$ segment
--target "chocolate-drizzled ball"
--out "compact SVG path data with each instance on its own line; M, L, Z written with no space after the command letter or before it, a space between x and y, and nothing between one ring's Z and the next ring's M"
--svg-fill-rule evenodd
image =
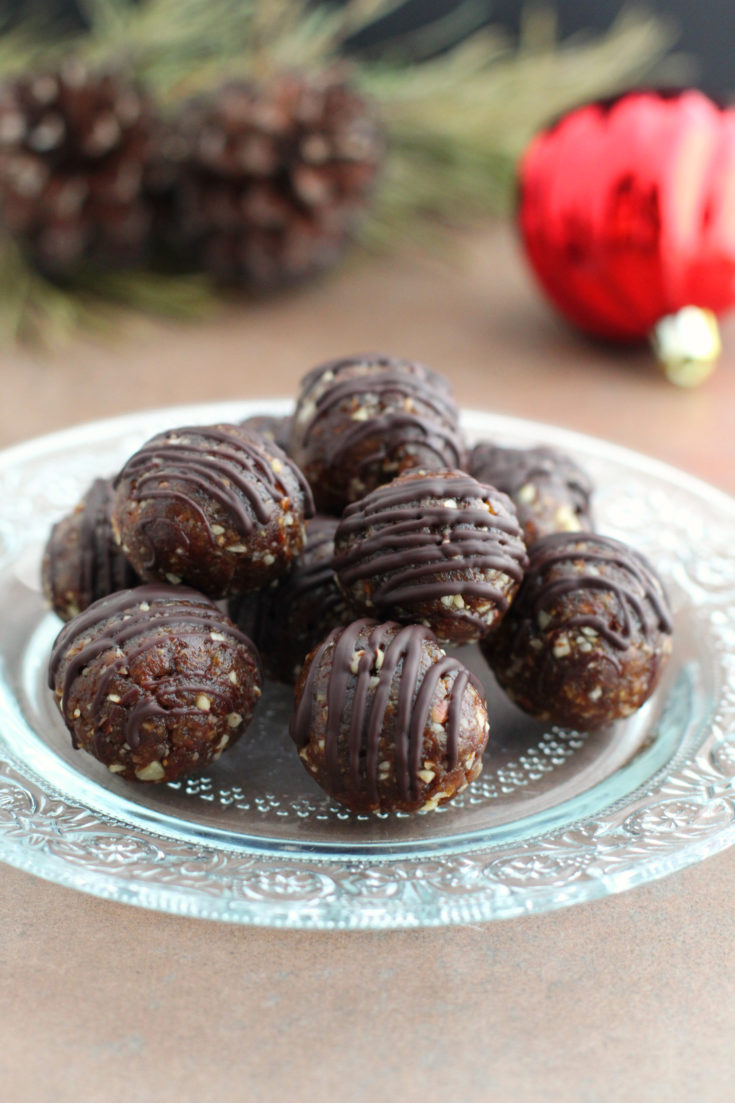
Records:
M458 659L445 655L430 631L419 625L404 626L365 619L332 631L307 659L296 689L296 706L290 729L305 768L328 794L353 811L429 810L451 799L480 774L489 728L483 690L476 678Z
M312 497L300 471L274 443L245 428L229 425L179 428L157 435L129 459L116 479L112 524L121 547L143 579L177 584L184 582L215 599L262 586L284 572L304 544L304 518L313 512Z
M307 522L305 546L287 573L264 589L231 599L229 609L231 617L254 641L260 652L266 673L280 682L294 684L299 676L305 657L332 628L345 625L353 619L332 569L334 535L338 522L335 518L319 516Z
M291 425L291 416L263 415L254 415L244 419L240 424L243 428L259 433L268 440L273 442L284 451L288 453Z
M110 512L113 494L110 480L97 478L73 511L54 525L46 545L42 562L42 584L45 597L62 620L69 620L85 609L94 601L115 591L137 585L140 579L115 542L110 519Z
M447 382L419 363L375 355L333 361L312 370L304 379L293 418L289 453L302 468L313 490L318 508L325 512L340 513L344 506L408 469L432 470L464 466L465 452L458 425L458 413Z
M506 496L460 471L442 471L431 474L407 472L347 508L335 536L334 569L353 609L358 613L424 624L433 630L441 642L464 643L479 639L494 627L504 615L519 586L526 563L525 547L513 506Z
M259 660L252 644L210 600L190 589L148 585L113 594L96 602L62 629L55 643L49 664L49 681L75 746L89 752L112 772L130 780L150 782L167 781L201 771L240 736L248 724L260 692Z
M504 448L488 442L480 442L471 451L468 468L475 477L494 486L508 495L514 503L527 546L542 536L557 532L592 531L593 525L590 510L590 499L593 488L588 476L570 456L547 446L524 449Z
M480 645L501 686L522 709L539 719L583 730L595 729L635 712L652 694L671 651L672 626L664 589L652 568L640 554L619 541L595 534L554 534L538 540L529 550L530 563L523 585L509 613L496 632Z

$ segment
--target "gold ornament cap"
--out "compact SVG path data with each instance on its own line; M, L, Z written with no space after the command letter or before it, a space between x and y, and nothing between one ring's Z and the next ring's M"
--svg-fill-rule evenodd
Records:
M687 306L675 313L664 317L657 323L651 333L650 338L655 353L668 380L678 386L687 387L697 386L711 375L723 350L716 316L709 310L694 306Z

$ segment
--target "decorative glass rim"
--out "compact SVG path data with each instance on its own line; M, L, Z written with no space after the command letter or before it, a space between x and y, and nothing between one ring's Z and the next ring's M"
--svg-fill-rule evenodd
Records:
M622 891L666 875L720 851L735 842L735 610L735 500L711 485L655 459L573 431L515 417L466 410L463 419L469 434L490 436L502 443L548 443L614 470L633 495L647 495L656 506L655 524L648 534L704 628L709 697L700 715L706 716L654 773L608 801L557 825L491 844L449 834L442 844L391 854L360 847L295 849L287 843L214 839L190 823L185 834L167 830L165 817L115 815L95 800L84 803L37 773L32 753L24 753L24 719L18 686L11 683L3 660L0 680L0 859L50 881L109 899L178 914L272 927L311 929L383 929L468 923L540 912ZM254 413L288 414L290 402L267 399L172 407L88 423L16 445L0 453L0 484L4 489L8 548L0 531L0 572L11 570L25 544L12 511L30 464L41 472L66 452L85 452L133 437L143 440L157 430L178 424L235 421Z

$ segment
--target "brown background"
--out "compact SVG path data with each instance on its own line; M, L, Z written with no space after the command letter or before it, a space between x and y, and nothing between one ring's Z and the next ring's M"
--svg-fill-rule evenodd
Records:
M175 918L99 901L0 866L0 1024L0 1097L5 1101L156 1100L162 1103L208 1100L455 1100L688 1101L735 1101L732 1036L735 1025L732 898L735 850L669 878L611 899L543 916L446 930L352 934L273 932ZM545 310L524 272L510 231L493 228L459 242L456 268L418 257L355 260L338 278L276 302L233 308L204 326L170 327L140 322L104 345L83 341L52 356L3 353L0 440L2 445L92 418L178 402L291 394L305 369L331 356L373 348L421 359L451 377L461 403L578 428L655 455L735 492L735 328L724 334L728 350L716 375L699 391L678 391L660 380L646 352L602 349L570 333Z

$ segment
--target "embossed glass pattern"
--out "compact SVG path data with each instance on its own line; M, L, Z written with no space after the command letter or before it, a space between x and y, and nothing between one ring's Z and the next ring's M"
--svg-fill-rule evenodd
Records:
M596 514L600 530L628 541L652 558L668 585L675 611L676 639L673 659L658 693L634 718L592 735L546 727L523 716L500 696L476 650L464 654L488 687L492 728L483 775L457 801L426 815L354 816L326 798L303 770L287 737L290 691L270 686L249 732L205 776L166 786L130 786L72 747L45 683L46 663L59 623L43 606L38 589L39 556L51 522L72 506L95 475L111 474L136 447L156 431L184 424L234 420L267 409L285 411L286 403L229 404L159 411L97 423L24 444L0 455L0 597L4 613L0 627L0 858L51 880L117 900L182 914L262 925L309 928L385 928L470 922L545 910L626 889L699 860L735 840L735 501L688 476L631 452L549 426L479 413L465 414L466 431L507 444L549 443L570 451L597 481Z

